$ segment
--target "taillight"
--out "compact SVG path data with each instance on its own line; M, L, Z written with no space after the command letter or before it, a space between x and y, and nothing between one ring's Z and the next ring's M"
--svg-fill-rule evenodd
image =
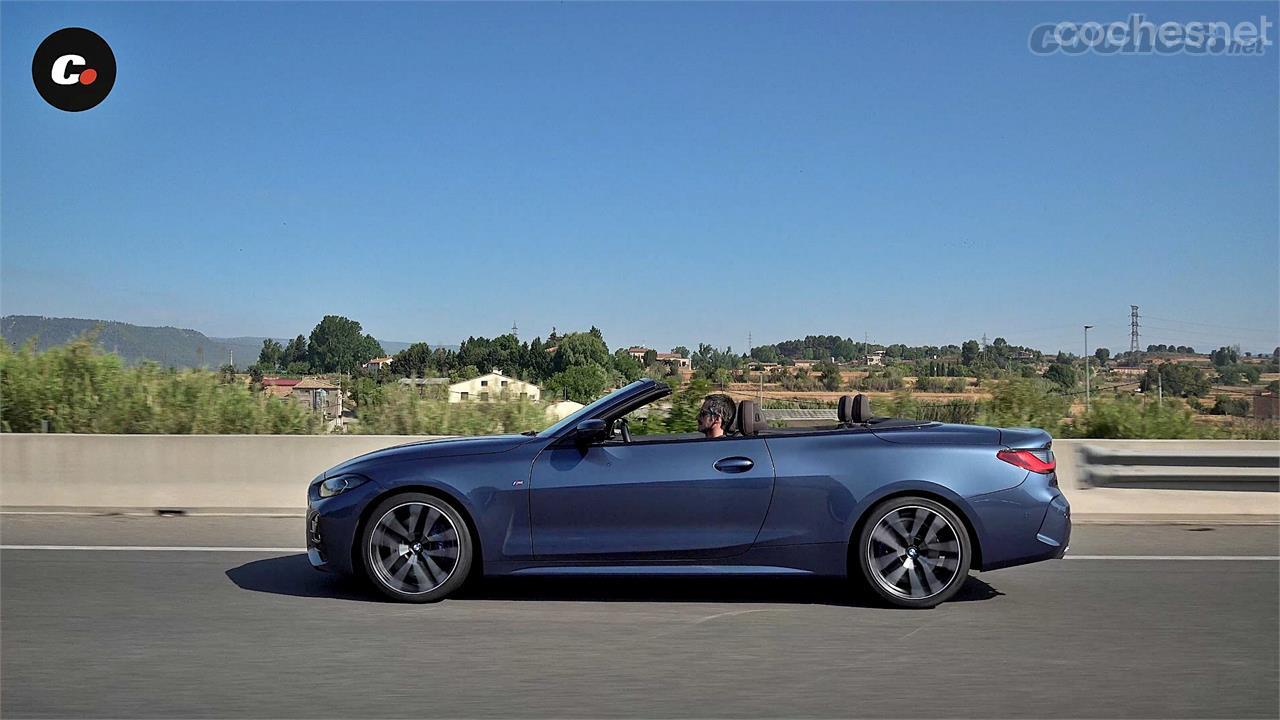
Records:
M1032 450L1027 449L1013 450L1002 450L997 453L998 458L1013 465L1020 467L1035 473L1046 474L1054 472L1056 465L1056 461L1051 450L1047 448Z

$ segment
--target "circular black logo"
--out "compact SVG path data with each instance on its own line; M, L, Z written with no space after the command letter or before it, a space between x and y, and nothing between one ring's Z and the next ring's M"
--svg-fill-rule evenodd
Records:
M116 79L116 61L110 46L97 33L81 28L64 28L49 35L37 48L32 65L33 82L40 95L54 107L71 113L91 109L103 101L110 92Z

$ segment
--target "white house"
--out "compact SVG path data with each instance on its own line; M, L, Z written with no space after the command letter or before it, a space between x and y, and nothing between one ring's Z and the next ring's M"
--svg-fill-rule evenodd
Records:
M495 371L481 376L449 385L449 402L460 402L473 400L488 401L504 398L536 401L540 400L540 388L534 384L507 377Z
M569 400L562 400L548 404L546 411L549 418L555 421L559 421L583 408L585 405Z

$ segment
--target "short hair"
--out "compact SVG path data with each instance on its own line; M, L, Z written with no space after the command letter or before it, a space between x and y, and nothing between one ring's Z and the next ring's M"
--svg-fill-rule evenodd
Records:
M718 393L709 395L705 398L702 404L702 409L710 411L720 417L722 421L722 427L727 429L732 425L735 415L736 403L732 398L725 394Z

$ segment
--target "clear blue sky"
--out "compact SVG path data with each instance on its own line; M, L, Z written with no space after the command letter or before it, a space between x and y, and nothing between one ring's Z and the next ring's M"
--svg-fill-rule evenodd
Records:
M1261 57L1037 57L1026 48L1032 26L1065 19L1111 21L1141 10L1154 20L1280 20L1278 4L1125 3L755 4L27 4L0 5L2 75L0 305L2 313L87 317L196 328L211 335L291 335L308 331L324 313L347 314L381 339L454 343L470 334L494 336L518 322L522 337L598 325L610 344L746 346L820 332L919 345L1003 335L1012 343L1080 352L1080 324L1095 324L1090 344L1126 350L1129 304L1150 315L1142 342L1272 349L1280 340L1279 43ZM111 96L94 110L70 115L45 105L30 82L31 54L44 36L66 25L93 28L113 46L120 74Z

